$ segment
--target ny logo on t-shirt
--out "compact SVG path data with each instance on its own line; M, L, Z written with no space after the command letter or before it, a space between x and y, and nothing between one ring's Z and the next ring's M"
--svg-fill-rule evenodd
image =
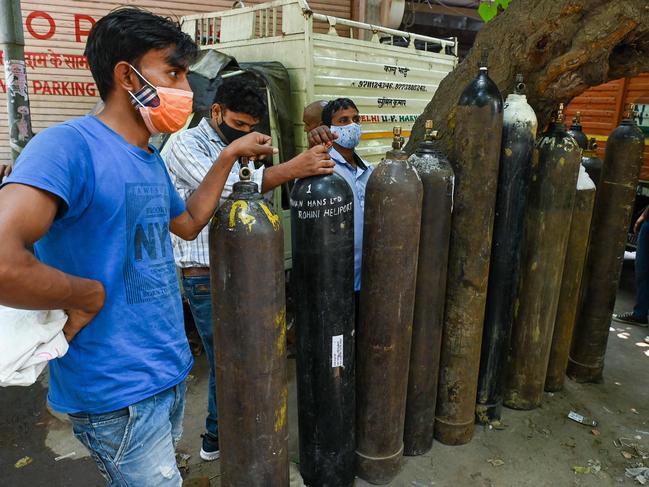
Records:
M175 268L169 233L169 189L167 185L160 184L126 183L125 188L126 212L126 232L127 258L125 262L124 277L128 304L134 304L151 301L170 294L175 291Z

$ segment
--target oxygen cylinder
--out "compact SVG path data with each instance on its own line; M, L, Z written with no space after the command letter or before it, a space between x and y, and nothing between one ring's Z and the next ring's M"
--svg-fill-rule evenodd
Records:
M356 458L357 476L371 483L387 484L397 475L402 460L404 421L412 329L418 249L421 223L422 183L416 171L407 160L407 154L400 149L404 139L400 136L400 128L396 126L393 148L371 174L367 185L364 221L362 283L360 298L360 316L357 332L357 434Z
M581 123L581 112L577 111L571 125L569 130L567 131L569 135L573 136L579 146L582 150L586 150L588 146L588 141L587 137L583 131Z
M567 133L563 121L563 105L560 105L557 121L551 131L541 135L536 145L538 160L533 163L526 213L517 306L514 312L514 321L505 371L504 392L504 405L516 409L532 409L539 406L542 399L566 253L581 157L581 151L574 138Z
M570 378L580 382L596 382L602 379L604 360L609 331L622 264L629 222L631 217L638 176L643 157L644 137L633 118L632 104L624 119L608 138L600 184L597 189L597 196L593 217L590 243L585 273L588 279L584 281L581 308L573 336L567 373Z
M590 138L587 147L583 152L582 159L582 164L585 168L586 171L597 188L600 182L602 169L603 165L602 160L598 158L596 153L597 145L595 138Z
M576 194L564 267L560 293L545 384L545 390L549 392L560 391L563 387L568 360L568 356L578 308L582 278L589 238L591 221L595 197L595 186L582 164L579 169Z
M439 369L439 363L442 333L451 217L453 203L454 173L446 157L436 149L433 141L439 137L432 129L432 121L427 120L425 138L409 161L421 178L423 186L422 212L412 337L404 434L404 455L421 455L432 447Z
M495 206L503 119L503 101L497 86L488 76L486 52L483 51L479 74L465 89L458 102L455 129L455 155L452 161L456 183L449 255L444 327L441 352L439 384L436 409L435 438L444 444L465 444L473 437L478 377Z
M297 379L300 462L300 472L306 486L329 487L352 486L354 479L355 424L354 259L354 221L353 192L345 180L337 174L305 178L296 182L291 193L292 249L292 286L296 303Z
M500 165L487 298L480 364L476 410L476 421L482 425L501 419L503 370L512 325L518 280L526 201L538 122L534 112L527 102L522 75L517 75L515 93L508 95L504 105L504 118L500 160Z
M214 338L219 424L221 483L224 487L250 487L287 486L289 481L288 459L286 341L283 235L279 217L259 193L257 184L250 181L250 170L245 166L240 170L241 181L234 184L232 193L216 213L210 226L210 251Z

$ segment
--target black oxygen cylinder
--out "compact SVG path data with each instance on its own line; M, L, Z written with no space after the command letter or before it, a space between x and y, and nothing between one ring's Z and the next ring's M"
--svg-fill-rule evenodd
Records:
M522 75L518 75L515 92L507 97L504 106L504 118L501 148L499 177L490 266L489 279L478 384L476 411L476 422L485 424L501 419L503 392L503 371L512 324L517 290L524 225L524 217L529 186L532 161L538 122L534 111L527 102Z
M432 448L442 334L451 215L453 203L454 173L445 155L435 148L434 140L438 138L437 133L432 130L432 120L427 120L424 140L409 160L421 178L423 187L423 199L413 326L404 432L404 455L421 455Z
M396 127L393 148L371 174L367 185L364 221L362 283L360 299L360 316L357 332L357 432L356 460L357 476L371 483L386 484L392 481L400 469L403 452L403 434L412 328L422 201L422 183L416 171L407 160L407 154L400 149L403 140L400 136L400 128Z
M578 111L573 119L572 124L567 131L569 135L573 136L579 146L583 150L587 150L588 144L588 139L586 135L583 131L581 123L581 113Z
M248 487L289 486L287 411L288 391L286 367L286 332L283 233L279 217L258 191L257 184L249 181L250 171L245 167L240 171L243 180L234 184L232 193L217 211L210 225L209 237L215 357L219 424L221 485L225 487Z
M591 236L582 287L581 306L573 336L567 372L568 377L578 382L599 382L603 376L604 361L612 315L623 261L623 257L637 184L638 174L643 160L644 135L634 122L631 106L624 119L608 138L601 178L597 191L591 226Z
M556 123L550 131L541 135L536 145L537 150L533 164L525 218L525 226L517 300L505 372L503 401L506 406L516 409L532 409L539 406L542 400L567 249L581 157L581 150L574 139L565 131L561 105Z
M310 487L350 487L354 482L355 420L354 259L354 221L353 192L345 180L337 174L300 179L296 182L291 193L292 251L292 287L296 303L297 379L300 463L299 468L305 484Z
M475 420L475 406L490 259L493 224L495 209L503 118L503 101L497 86L488 75L486 53L483 52L479 75L467 85L458 102L455 125L455 155L451 160L456 178L455 197L450 240L444 325L438 393L436 409L435 438L445 444L455 445L469 442L473 436Z
M583 151L582 158L582 163L587 173L597 188L600 182L603 164L602 160L598 158L596 151L597 147L596 139L590 137L587 148Z

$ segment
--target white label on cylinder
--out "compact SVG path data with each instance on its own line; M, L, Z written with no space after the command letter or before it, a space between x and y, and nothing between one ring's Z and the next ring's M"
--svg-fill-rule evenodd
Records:
M332 368L339 367L343 366L343 335L339 335L335 336L332 336Z

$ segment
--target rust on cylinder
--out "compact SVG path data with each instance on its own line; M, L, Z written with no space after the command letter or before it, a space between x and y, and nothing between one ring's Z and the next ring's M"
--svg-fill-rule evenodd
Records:
M398 474L403 454L403 436L417 266L417 260L421 221L422 183L416 171L407 160L407 154L399 149L401 141L395 130L394 150L390 151L370 176L367 187L364 222L364 237L360 317L357 330L357 369L356 380L357 400L356 472L359 477L373 484L387 484Z
M248 487L287 486L289 481L288 471L287 388L286 361L286 333L283 243L283 234L279 217L259 193L256 184L250 181L242 181L234 184L232 194L218 210L210 225L210 250L215 359L218 399L221 483L225 487Z
M456 182L447 274L447 289L434 436L444 444L465 444L473 437L475 407L491 248L492 230L494 218L503 117L503 101L498 88L488 75L484 53L479 75L468 85L460 98L456 111L455 154L451 161L455 174Z
M589 238L591 222L595 197L595 186L582 164L580 171L570 230L559 299L545 384L545 390L551 392L559 391L563 388L573 330L577 316L582 278Z
M542 399L567 247L581 157L581 151L574 138L567 134L560 109L556 124L539 138L532 168L532 176L525 219L525 227L518 295L505 373L504 392L504 405L516 409L532 409L539 406Z
M573 336L567 373L568 377L579 382L598 382L602 380L604 361L610 326L622 266L628 226L630 222L638 177L643 155L644 135L636 125L629 113L608 139L593 215L591 235L586 266L583 279L582 304Z

